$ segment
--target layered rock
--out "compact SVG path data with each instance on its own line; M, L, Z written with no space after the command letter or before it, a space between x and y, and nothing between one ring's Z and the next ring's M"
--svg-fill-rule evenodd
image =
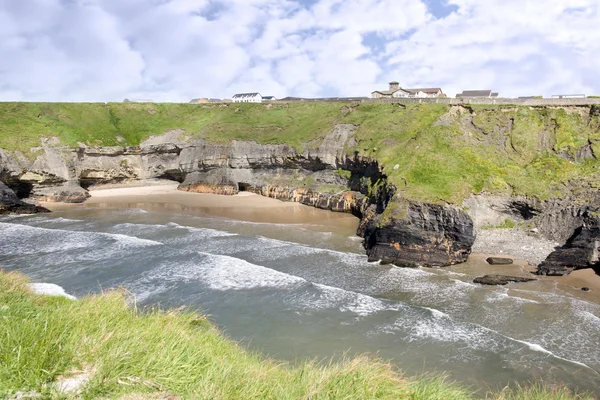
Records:
M466 261L475 238L473 231L473 225L469 216L459 208L447 205L415 203L396 198L392 202L384 214L370 214L374 218L362 227L364 231L365 246L370 261L380 260L384 263L392 263L398 266L408 267L425 266L446 266Z
M567 241L564 246L558 248L549 255L546 260L539 265L537 269L537 274L542 275L568 275L574 270L588 268L600 269L600 219L595 216L589 215L585 217L583 225L575 230L574 234Z
M28 214L45 212L49 212L48 210L42 207L27 203L20 200L14 192L4 184L5 183L0 182L0 215L9 214Z
M465 261L473 241L472 225L468 216L457 207L413 202L407 207L406 219L394 214L388 221L381 218L394 194L394 188L387 185L387 180L376 161L348 155L348 148L357 145L353 137L357 127L349 124L336 125L322 140L306 144L303 149L297 149L285 144L261 144L253 142L234 141L229 145L209 143L202 139L185 138L183 131L172 131L160 136L150 138L136 147L97 147L82 145L75 149L62 146L54 139L43 140L41 148L33 150L37 156L34 161L26 161L22 169L2 152L4 170L12 170L9 175L28 188L26 195L45 201L82 202L89 196L85 188L94 185L157 178L173 179L181 182L179 189L190 192L224 194L229 195L244 191L250 191L269 197L285 201L292 201L328 210L351 213L362 218L358 233L365 238L365 244L370 260L381 260L403 266L426 265L448 265Z
M518 283L534 281L534 278L514 276L496 275L486 275L484 276L475 278L473 282L476 283L486 285L506 285L509 283L514 282Z

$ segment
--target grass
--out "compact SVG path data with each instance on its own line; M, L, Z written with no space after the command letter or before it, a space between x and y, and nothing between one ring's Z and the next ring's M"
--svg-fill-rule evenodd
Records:
M338 123L357 124L356 143L348 152L376 160L404 198L423 201L460 203L466 197L480 192L513 193L546 199L562 193L570 182L597 175L600 164L595 158L583 159L581 150L588 144L595 154L600 154L600 108L596 106L569 107L469 106L452 106L437 104L358 103L349 105L332 102L296 103L284 104L213 104L209 105L136 103L0 103L0 148L27 153L31 147L39 146L41 137L58 137L63 144L75 147L79 141L90 145L137 145L150 136L181 128L188 137L198 137L214 143L229 143L233 140L250 140L262 143L284 143L299 150L314 147Z
M42 393L43 398L66 398L51 384L57 380L86 371L90 379L80 395L82 399L107 398L132 398L125 396L135 394L141 399L164 398L171 395L187 399L408 399L466 400L474 397L469 391L439 377L433 377L416 380L404 378L388 364L364 356L338 363L323 363L309 362L293 367L270 360L249 352L224 337L201 315L183 310L164 311L156 309L142 313L127 304L124 291L114 291L73 301L63 298L33 295L27 288L25 276L15 273L0 273L0 398L12 397L17 391ZM509 399L580 399L565 389L551 390L536 386L531 389L506 390L498 394L490 394L486 398Z
M75 147L78 142L99 146L135 146L150 136L164 133L170 130L181 129L190 137L202 137L218 143L228 143L232 140L251 140L261 143L286 143L296 147L326 134L341 115L339 104L327 103L268 104L233 104L211 105L139 103L0 103L0 148L27 153L31 147L40 146L40 137L58 137L62 143Z
M507 218L501 224L495 225L486 225L481 228L485 229L511 229L515 228L516 224L514 220Z

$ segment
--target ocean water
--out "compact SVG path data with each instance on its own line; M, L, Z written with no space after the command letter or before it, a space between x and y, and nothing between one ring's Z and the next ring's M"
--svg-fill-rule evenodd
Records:
M188 307L202 311L230 338L272 357L293 363L308 359L326 360L370 352L394 363L408 375L441 372L481 393L499 389L512 382L561 384L600 395L600 306L562 291L546 280L506 288L475 285L468 269L404 269L367 262L359 240L348 229L327 230L313 224L272 224L239 221L220 217L146 211L141 208L101 208L85 207L43 215L0 217L0 265L9 270L19 270L38 282L55 283L77 297L122 285L135 295L140 306Z

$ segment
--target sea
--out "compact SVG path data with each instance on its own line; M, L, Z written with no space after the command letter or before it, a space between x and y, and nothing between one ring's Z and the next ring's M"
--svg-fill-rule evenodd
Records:
M578 391L600 395L600 305L558 287L554 281L544 280L506 286L483 286L471 282L481 268L471 264L439 269L418 268L410 269L368 262L360 239L353 234L357 223L330 226L326 218L297 223L256 222L157 205L137 203L114 206L85 206L36 215L0 217L0 266L27 274L33 281L60 285L67 293L79 297L123 286L135 297L138 307L187 308L203 312L225 335L249 349L290 364L311 360L328 362L367 353L393 363L407 376L442 374L482 395L508 386L541 382L550 385L566 385Z

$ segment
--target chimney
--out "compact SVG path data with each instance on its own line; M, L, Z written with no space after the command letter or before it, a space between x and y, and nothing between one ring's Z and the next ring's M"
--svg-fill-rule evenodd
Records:
M392 91L398 90L400 87L398 82L394 81L390 82L389 83L389 90Z

